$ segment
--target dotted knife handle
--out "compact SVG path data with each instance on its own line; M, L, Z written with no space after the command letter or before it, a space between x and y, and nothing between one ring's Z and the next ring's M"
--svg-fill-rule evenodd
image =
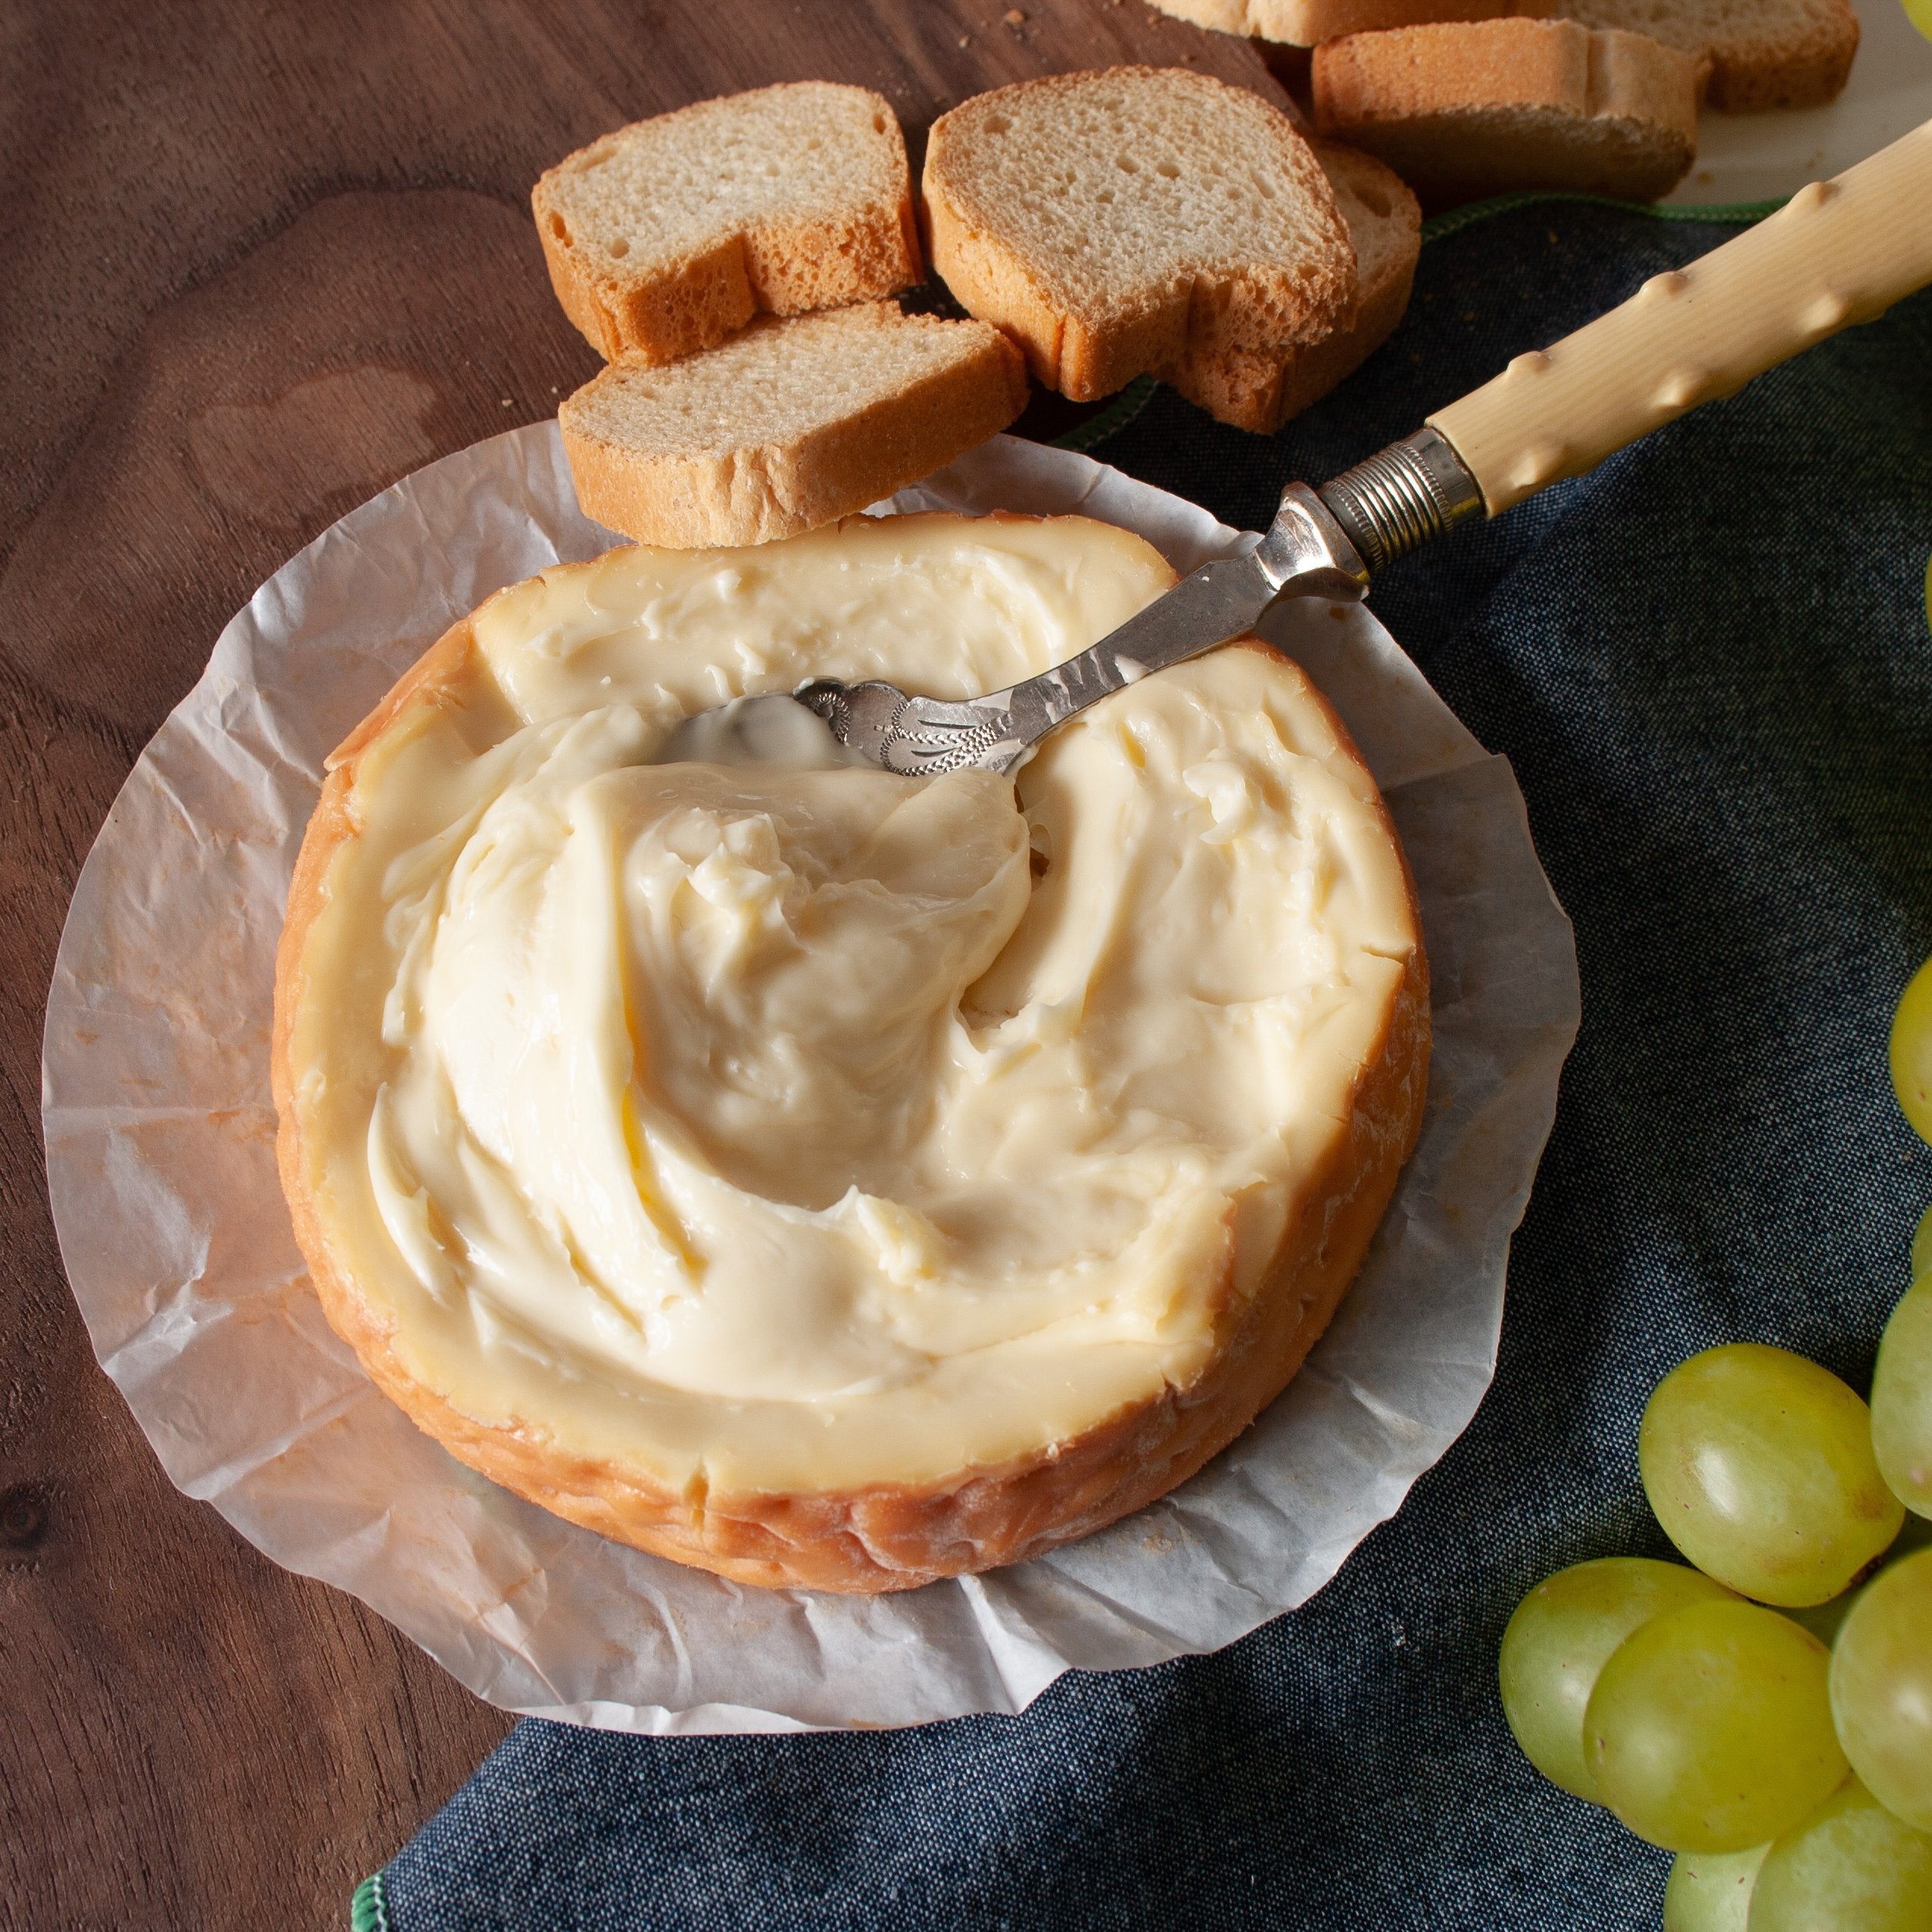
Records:
M1752 379L1844 327L1871 318L1932 279L1932 121L1833 179L1807 185L1779 211L1684 269L1655 276L1623 304L1550 347L1517 357L1498 377L1429 418L1473 475L1492 516L1562 478L1585 473L1613 452L1703 402L1731 394Z

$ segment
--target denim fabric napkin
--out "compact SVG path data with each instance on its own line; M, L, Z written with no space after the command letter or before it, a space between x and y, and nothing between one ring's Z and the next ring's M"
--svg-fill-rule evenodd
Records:
M1064 1678L1025 1712L895 1732L651 1740L525 1722L355 1902L359 1927L443 1932L500 1928L986 1927L1655 1928L1668 1859L1535 1775L1507 1736L1494 1687L1496 1645L1513 1603L1548 1571L1607 1553L1667 1553L1638 1483L1634 1434L1648 1390L1686 1354L1731 1338L1792 1346L1864 1386L1932 1170L1891 1101L1884 1051L1892 1002L1932 943L1932 660L1924 595L1932 526L1932 291L1924 292L1487 526L1463 531L1388 572L1374 608L1479 738L1514 762L1543 862L1578 930L1585 1018L1539 1183L1515 1248L1497 1379L1469 1431L1313 1602L1219 1653L1135 1673ZM1111 416L1093 453L1243 527L1263 527L1285 481L1332 475L1500 369L1728 238L1741 217L1678 220L1578 199L1541 199L1435 225L1404 326L1354 378L1272 439L1221 428L1165 389Z

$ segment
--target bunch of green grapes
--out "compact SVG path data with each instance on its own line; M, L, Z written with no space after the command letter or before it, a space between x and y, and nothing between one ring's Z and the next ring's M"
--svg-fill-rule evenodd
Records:
M1919 1222L1910 1250L1913 1285L1895 1310L1882 1339L1874 1377L1872 1403L1874 1444L1879 1465L1891 1489L1918 1516L1932 1517L1932 1208ZM1918 1136L1932 1144L1932 960L1928 960L1908 984L1896 1008L1890 1039L1890 1070L1899 1106ZM1928 600L1932 601L1932 573L1928 574Z
M1745 1343L1714 1348L1680 1364L1653 1391L1639 1429L1639 1464L1647 1494L1665 1531L1694 1567L1631 1557L1586 1562L1550 1577L1523 1599L1504 1633L1499 1672L1505 1715L1532 1763L1569 1792L1606 1806L1638 1836L1677 1853L1665 1899L1665 1932L1932 1932L1932 1530L1915 1519L1932 1519L1932 1209L1912 1242L1912 1287L1894 1311L1881 1346L1870 1407L1835 1375L1787 1351ZM1893 1083L1909 1122L1932 1142L1932 961L1901 999L1890 1039Z

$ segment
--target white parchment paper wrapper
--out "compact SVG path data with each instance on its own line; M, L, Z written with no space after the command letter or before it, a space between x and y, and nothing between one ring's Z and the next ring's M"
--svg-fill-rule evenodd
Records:
M1071 1547L1011 1569L874 1599L748 1589L603 1540L513 1497L457 1462L379 1394L323 1319L293 1239L276 1176L269 1064L273 956L293 863L328 753L447 626L500 587L616 541L579 514L553 423L503 435L435 463L347 516L276 573L222 634L205 675L145 750L87 860L66 926L49 999L43 1059L47 1172L64 1262L95 1347L173 1480L277 1562L351 1591L406 1632L477 1694L511 1711L658 1734L897 1725L1022 1707L1067 1669L1136 1666L1223 1646L1313 1594L1467 1424L1493 1374L1509 1241L1523 1210L1579 1014L1573 939L1533 854L1522 799L1505 762L1487 756L1366 611L1300 603L1270 616L1273 639L1301 661L1347 721L1388 798L1419 886L1434 989L1435 1055L1426 1126L1364 1269L1329 1333L1289 1389L1228 1452L1164 1501ZM1080 512L1141 531L1184 572L1242 541L1198 509L1077 455L998 438L890 506Z

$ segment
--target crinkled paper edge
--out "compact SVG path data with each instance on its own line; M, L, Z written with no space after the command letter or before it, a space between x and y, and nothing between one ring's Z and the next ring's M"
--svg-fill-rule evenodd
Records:
M49 1188L67 1274L96 1350L172 1478L277 1563L351 1591L414 1639L478 1696L511 1712L656 1734L897 1725L1023 1707L1066 1669L1134 1667L1222 1647L1313 1594L1466 1426L1493 1375L1508 1252L1548 1130L1579 1009L1572 936L1534 855L1521 797L1505 761L1486 755L1366 609L1300 603L1270 615L1270 637L1303 662L1348 724L1383 787L1416 873L1434 982L1435 1059L1425 1130L1357 1285L1295 1382L1230 1450L1163 1501L1081 1543L1011 1569L875 1599L749 1589L607 1541L508 1494L457 1462L379 1395L322 1317L291 1236L274 1164L268 1052L273 958L289 875L327 753L435 636L497 587L618 541L578 513L553 422L542 422L451 455L363 504L277 572L223 632L205 675L142 754L83 869L64 933L47 1010L42 1102ZM883 506L1081 513L1139 531L1183 571L1245 541L1196 507L1074 453L999 438Z

